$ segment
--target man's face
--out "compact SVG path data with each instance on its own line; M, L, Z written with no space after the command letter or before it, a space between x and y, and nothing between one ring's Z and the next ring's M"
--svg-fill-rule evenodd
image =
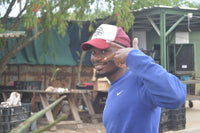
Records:
M112 47L106 48L108 49L101 50L93 47L91 50L91 60L93 64L95 69L96 69L96 75L97 79L99 77L105 77L110 76L116 72L119 68L120 67L117 67L112 59L108 61L105 61L104 59L105 57L109 57L113 54L116 49Z

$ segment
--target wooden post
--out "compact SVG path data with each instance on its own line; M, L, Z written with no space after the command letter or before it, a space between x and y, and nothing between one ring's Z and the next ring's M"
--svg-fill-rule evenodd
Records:
M47 94L39 94L44 108L48 107L49 105L47 97ZM54 120L53 115L51 110L50 110L45 113L46 115L47 121L48 119L49 124L54 122ZM51 128L51 130L55 130L56 132L56 126L55 126Z

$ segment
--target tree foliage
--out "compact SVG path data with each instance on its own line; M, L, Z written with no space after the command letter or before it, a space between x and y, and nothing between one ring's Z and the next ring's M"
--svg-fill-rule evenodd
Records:
M135 3L133 4L132 5L132 9L137 9L141 8L148 7L156 5L170 6L177 7L183 7L181 6L188 7L197 7L198 9L199 5L198 7L198 3L194 3L190 1L192 0L132 0L132 3Z
M123 27L127 31L133 24L134 20L134 16L129 11L133 9L137 9L151 6L155 5L178 6L183 6L198 7L192 3L185 0L0 0L0 6L5 10L5 14L0 14L1 19L0 24L0 33L3 30L15 30L18 24L22 24L27 30L35 27L36 26L51 28L54 26L58 26L58 32L64 34L68 24L66 20L70 21L71 20L81 21L88 20L94 23L96 18L102 18L109 15L112 19L112 21L116 21L117 25ZM16 21L14 21L12 25L8 27L6 24L10 14L13 12L14 6L19 7L20 11L19 12L15 10L16 14L17 14Z
M24 37L22 37L20 41L9 51L7 53L4 57L0 59L0 75L5 69L7 64L11 58L15 56L15 55L32 41L39 36L49 29L53 28L57 28L58 32L63 35L65 34L69 21L74 20L79 21L83 21L87 19L88 21L95 22L96 18L108 16L107 22L113 21L117 21L116 24L122 26L127 31L133 24L134 19L133 15L129 12L131 4L129 0L106 0L102 2L102 0L0 0L0 6L6 11L0 14L0 32L4 31L25 30L26 32ZM12 19L12 23L8 23L10 15L14 10L16 17ZM0 39L1 47L5 45L6 39ZM20 8L19 12L13 9L16 5ZM92 24L88 30L93 30ZM34 30L36 34L30 34ZM105 5L108 8L104 8ZM23 26L23 28L19 27Z
M1 23L6 29L4 30L14 30L14 28L5 26L6 24L6 20L11 12L14 5L18 4L18 6L21 6L21 11L18 15L18 19L21 19L21 22L25 28L30 29L34 28L36 26L51 28L54 26L58 26L58 32L62 34L64 34L67 26L68 26L68 24L66 20L71 20L82 21L87 19L88 20L93 22L96 18L103 17L111 15L114 21L118 20L116 25L120 25L126 29L130 28L130 25L134 24L133 23L133 15L129 13L130 8L131 4L129 0L117 1L119 0L107 0L103 3L102 0L16 0L4 0L0 3L2 6L9 3L9 5L5 14L1 16ZM107 6L107 9L103 9L104 7L102 6ZM130 19L125 19L127 17Z
M12 50L7 53L4 57L0 59L0 75L5 70L6 66L10 59L14 56L22 49L26 46L33 40L45 32L49 29L57 27L59 33L64 35L66 31L69 21L74 20L82 22L86 20L94 23L97 18L106 18L105 23L111 22L116 22L116 25L123 27L125 31L128 31L134 22L134 17L130 10L156 5L179 6L183 5L195 7L193 4L184 0L0 0L1 13L0 14L0 34L4 31L8 31L21 30L23 25L23 30L26 31L25 35L15 46ZM16 14L11 24L7 22L13 12ZM30 34L32 30L36 31L28 40L27 38ZM5 45L5 38L2 42L1 38L0 43L1 47ZM89 30L93 30L92 24L90 25ZM16 7L19 7L19 10L16 10Z

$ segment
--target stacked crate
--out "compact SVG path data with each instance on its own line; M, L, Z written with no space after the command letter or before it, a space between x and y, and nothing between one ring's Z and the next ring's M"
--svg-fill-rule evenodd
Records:
M163 133L167 131L169 131L169 126L171 121L170 118L170 114L171 114L170 110L162 108L161 113L160 122L159 129L159 133Z
M14 86L15 90L32 90L30 91L38 90L42 90L42 81L14 81ZM31 102L33 95L32 93L26 93L26 95L23 95L21 99L22 102L27 103Z
M19 90L17 89L22 90L41 90L42 81L14 81L14 85L15 89L16 89Z
M161 113L160 124L159 131L160 133L164 133L164 132L172 130L175 131L185 129L186 119L186 111L185 104L182 105L182 106L177 109L173 110L166 109L162 109Z
M27 119L31 116L31 104L29 103L24 103L20 106L10 107L0 107L0 133L6 133L10 132L13 128L17 127L19 124Z
M170 130L176 131L179 130L185 129L186 119L186 111L185 104L183 105L179 108L175 110L171 110L170 118L171 122L170 127L169 125Z

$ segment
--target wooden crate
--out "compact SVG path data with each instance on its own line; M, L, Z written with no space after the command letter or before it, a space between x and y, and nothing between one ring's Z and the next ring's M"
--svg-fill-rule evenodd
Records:
M94 89L100 91L107 92L110 87L109 80L106 78L98 78L95 83L95 85Z

